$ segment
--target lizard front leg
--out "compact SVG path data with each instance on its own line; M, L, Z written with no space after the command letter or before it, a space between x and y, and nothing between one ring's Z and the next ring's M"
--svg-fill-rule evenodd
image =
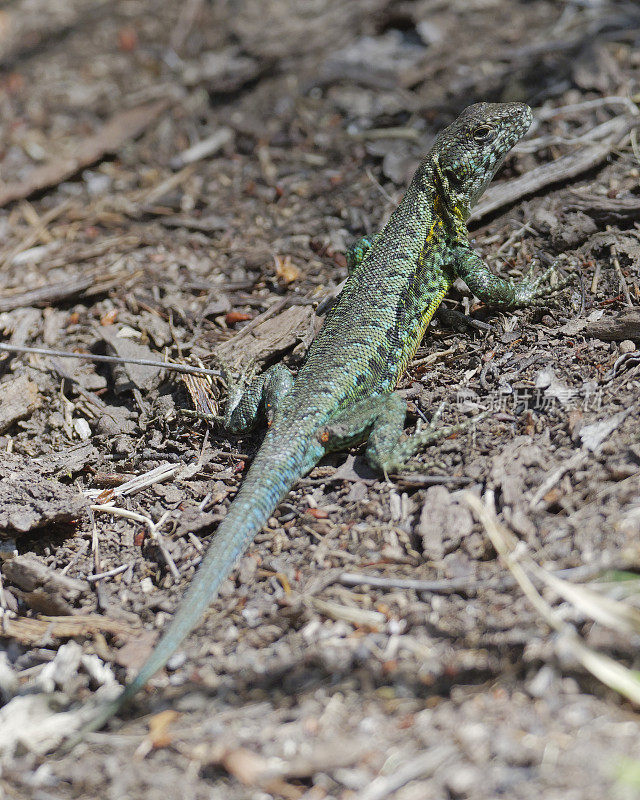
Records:
M406 401L397 394L391 393L361 400L337 416L319 430L316 436L328 451L339 450L368 439L365 455L372 467L386 474L397 471L418 451L440 439L464 430L480 418L479 417L456 425L437 427L439 412L435 414L430 424L423 430L408 436L404 435L404 424L406 413Z
M506 309L539 305L544 305L550 295L555 293L568 285L571 279L564 279L551 288L550 279L556 270L555 263L536 278L531 269L525 280L516 283L494 275L480 257L468 244L454 246L450 252L452 268L457 276L463 279L471 291L481 300L490 305Z
M380 234L362 237L347 249L346 254L347 268L350 275L358 268Z

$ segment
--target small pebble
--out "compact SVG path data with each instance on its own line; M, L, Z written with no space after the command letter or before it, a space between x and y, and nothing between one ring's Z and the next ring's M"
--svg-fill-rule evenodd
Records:
M541 698L548 694L554 683L557 679L556 671L549 665L544 665L532 679L527 682L526 688L531 697L537 698Z
M456 798L463 798L471 795L477 787L481 784L483 777L482 773L474 766L466 764L460 764L451 766L449 772L446 778L446 785L450 795Z
M622 340L619 345L619 349L620 353L624 354L633 352L636 350L636 346L634 342L630 340Z
M91 429L86 419L82 418L77 418L73 420L73 425L76 433L81 440L85 441L91 437Z
M182 651L178 651L167 661L166 666L167 671L175 671L183 666L186 661L186 653Z

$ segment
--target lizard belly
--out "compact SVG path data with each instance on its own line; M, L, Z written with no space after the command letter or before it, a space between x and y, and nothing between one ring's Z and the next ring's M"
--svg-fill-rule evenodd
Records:
M406 341L401 349L395 351L392 357L395 361L396 367L393 385L389 386L388 390L393 389L406 369L409 363L415 354L423 338L427 327L448 290L449 283L440 289L432 298L422 316L416 320L415 328L406 335Z

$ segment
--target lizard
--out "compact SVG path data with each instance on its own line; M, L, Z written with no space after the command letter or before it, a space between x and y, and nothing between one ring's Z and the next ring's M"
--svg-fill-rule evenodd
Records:
M309 472L326 453L367 441L365 454L370 464L385 474L398 470L411 456L430 443L461 429L465 425L435 427L434 423L408 437L403 434L407 403L394 391L440 303L458 276L480 300L504 309L543 304L552 291L550 281L555 263L536 278L532 271L518 283L494 275L470 245L465 222L475 204L515 143L527 132L532 120L531 108L522 102L473 104L439 134L416 171L401 202L376 237L362 239L347 253L348 281L310 347L296 378L280 363L254 378L242 391L237 387L229 395L224 418L226 429L235 434L249 429L266 413L268 430L235 498L220 525L176 613L135 678L84 727L74 741L104 725L162 668L197 624L240 557L299 478Z

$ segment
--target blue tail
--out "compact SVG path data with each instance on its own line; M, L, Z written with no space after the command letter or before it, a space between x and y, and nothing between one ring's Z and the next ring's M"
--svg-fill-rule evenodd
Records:
M114 701L108 703L90 723L64 749L69 749L87 732L99 729L137 693L158 670L162 668L199 621L238 559L247 549L257 532L262 528L277 505L287 494L295 481L309 469L308 443L303 438L286 436L289 441L283 443L283 437L270 430L225 518L220 525L173 619L135 678Z

